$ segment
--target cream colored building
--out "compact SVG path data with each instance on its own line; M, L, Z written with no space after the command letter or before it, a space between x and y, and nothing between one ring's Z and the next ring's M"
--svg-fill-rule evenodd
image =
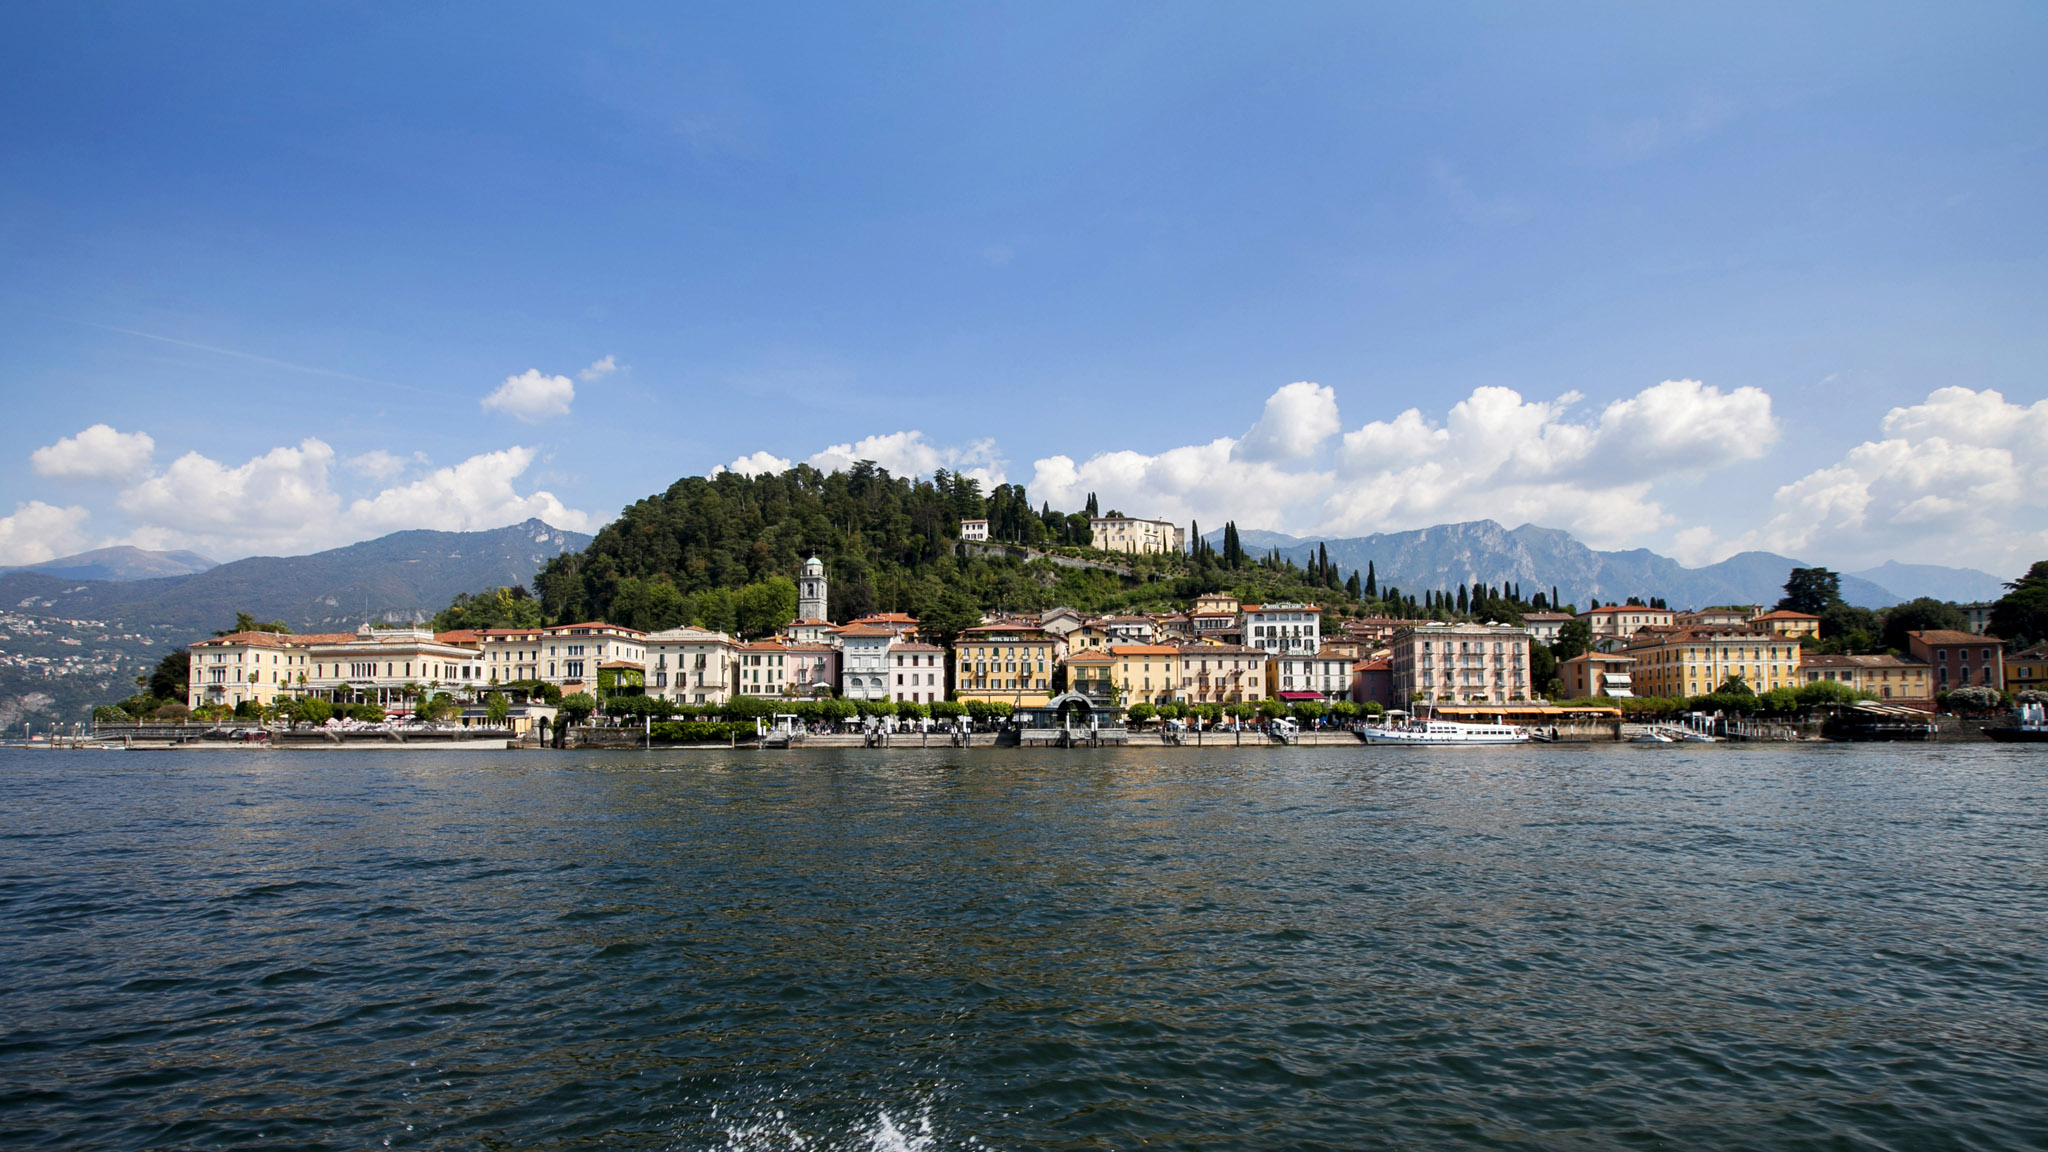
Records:
M1352 667L1358 657L1355 647L1348 647L1342 652L1331 650L1327 644L1314 655L1298 654L1271 657L1267 663L1268 695L1281 699L1299 698L1289 694L1313 693L1328 703L1349 698L1352 687Z
M210 638L189 644L188 708L210 705L230 707L249 701L268 706L281 695L292 694L311 684L310 648L313 644L350 639L352 633L296 635L251 631Z
M644 638L645 693L678 703L721 705L729 700L738 678L740 645L734 638L722 632L690 627L680 627L647 634Z
M1802 656L1798 674L1804 683L1832 682L1845 684L1860 692L1866 692L1881 700L1932 706L1934 692L1928 666L1924 661L1892 655L1831 655L1814 654Z
M1108 648L1108 654L1115 660L1110 672L1111 683L1122 693L1121 702L1126 707L1138 703L1160 704L1177 701L1181 673L1181 655L1179 647L1172 645L1127 645Z
M1640 605L1611 605L1579 613L1578 618L1587 622L1596 641L1610 637L1627 639L1642 628L1651 626L1666 627L1674 624L1677 614L1670 610L1645 607Z
M1255 702L1271 695L1267 654L1259 649L1245 646L1211 643L1186 643L1175 646L1179 657L1179 682L1174 693L1174 701L1185 704L1227 704Z
M1770 632L1781 637L1797 640L1810 636L1819 637L1821 622L1819 616L1787 610L1776 610L1755 616L1749 622L1750 627Z
M464 696L488 686L487 667L474 643L455 643L424 628L373 628L366 624L352 635L327 637L309 646L306 653L311 666L308 689L338 702L367 703L389 706L405 705L416 689Z
M1141 554L1180 552L1185 550L1185 529L1171 522L1124 517L1098 517L1090 519L1092 547L1107 551Z

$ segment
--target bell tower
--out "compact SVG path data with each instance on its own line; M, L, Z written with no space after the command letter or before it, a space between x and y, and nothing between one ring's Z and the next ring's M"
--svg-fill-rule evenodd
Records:
M827 579L823 563L814 555L804 563L798 583L799 597L797 616L800 620L827 620Z

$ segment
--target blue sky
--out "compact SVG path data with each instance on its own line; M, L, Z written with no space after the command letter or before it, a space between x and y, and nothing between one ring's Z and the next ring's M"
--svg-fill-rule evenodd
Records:
M2048 10L2035 5L1577 6L755 6L681 14L673 6L23 5L0 9L0 356L13 417L0 428L0 564L118 540L233 555L303 551L404 527L480 528L534 514L588 529L684 474L868 455L902 471L964 466L1070 505L1091 489L1129 512L1340 535L1486 516L1568 527L1598 546L1651 546L1699 563L1754 546L1850 568L1890 558L1975 564L2005 575L2048 552L2047 266Z

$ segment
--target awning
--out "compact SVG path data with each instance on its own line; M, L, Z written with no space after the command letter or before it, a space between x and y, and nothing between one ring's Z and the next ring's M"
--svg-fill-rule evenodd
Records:
M1281 692L1276 694L1276 698L1287 701L1318 701L1322 699L1322 694L1315 692Z

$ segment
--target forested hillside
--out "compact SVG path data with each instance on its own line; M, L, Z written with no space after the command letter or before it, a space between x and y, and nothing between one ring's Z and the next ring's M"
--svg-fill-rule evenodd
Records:
M1360 599L1336 569L1199 549L1194 556L1110 557L1130 574L1002 557L960 556L956 547L961 518L987 518L992 539L1085 556L1089 514L1033 506L1023 486L1002 485L985 496L974 479L940 471L930 479L896 477L864 461L850 471L827 474L803 465L779 475L690 477L628 508L581 553L554 558L538 576L537 589L547 620L600 619L651 630L687 623L757 635L766 585L792 577L813 553L828 565L831 618L843 621L872 611L903 611L919 616L934 634L945 636L976 621L983 611L1032 611L1059 604L1089 611L1182 606L1197 593L1221 589L1261 598L1314 598L1341 603Z

